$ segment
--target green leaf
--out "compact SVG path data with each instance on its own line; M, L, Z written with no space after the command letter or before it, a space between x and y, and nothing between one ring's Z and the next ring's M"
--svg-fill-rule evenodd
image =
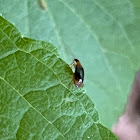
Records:
M11 24L4 19L5 18L0 17L0 86L0 137L2 140L11 139L20 139L24 140L31 139L46 139L48 140L57 139L61 140L66 139L106 139L113 140L117 138L106 128L101 125L98 118L98 114L94 107L94 105L87 95L80 89L77 89L74 85L73 87L71 82L73 74L69 66L60 58L57 50L52 44L45 42L22 37L16 28Z
M25 0L22 2L19 0L11 0L13 1L5 0L6 1L0 0L0 13L15 25L17 25L16 26L22 34L24 36L37 39L40 40L44 40L48 41L49 39L49 42L55 44L53 45L58 46L58 42L56 36L55 37L55 32L53 28L47 11L47 7L45 11L44 11L40 9L41 2L37 2L41 0L28 0L30 1ZM8 11L7 9L8 7ZM9 12L10 11L12 12Z
M140 42L139 36L140 32L140 2L137 0L119 0L115 1L109 0L61 0L40 0L39 2L34 0L25 0L22 2L19 0L0 0L0 13L15 25L19 29L23 36L46 41L54 44L60 51L61 55L67 63L71 63L74 57L79 59L84 67L85 71L85 80L84 85L90 98L94 101L98 110L100 117L102 123L110 128L124 109L127 98L134 75L140 66L139 62L140 58L139 54L140 50L139 46ZM42 1L45 2L45 9L40 8Z

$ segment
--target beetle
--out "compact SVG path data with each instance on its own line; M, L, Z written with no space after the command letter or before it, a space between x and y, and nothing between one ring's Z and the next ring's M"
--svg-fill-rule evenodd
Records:
M83 85L84 77L84 69L81 64L79 60L78 59L74 59L73 62L74 68L75 66L75 71L73 77L74 83L76 86L77 87L81 87Z

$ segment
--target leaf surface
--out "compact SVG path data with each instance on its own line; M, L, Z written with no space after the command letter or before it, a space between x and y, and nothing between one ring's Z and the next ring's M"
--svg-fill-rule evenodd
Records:
M77 90L70 85L72 77L72 71L66 63L60 58L57 50L52 44L27 38L23 38L15 27L4 19L5 18L0 17L0 41L1 39L0 48L0 125L0 138L4 140L5 139L20 139L24 140L31 139L56 139L60 140L67 139L86 139L90 138L103 139L116 139L114 135L106 128L102 126L99 122L98 114L94 107L94 105L87 95L81 90Z
M110 0L106 1L102 0L66 0L45 0L46 8L43 10L39 7L38 2L34 0L29 1L25 0L21 3L20 0L4 1L0 0L0 12L19 29L23 36L47 41L54 44L59 50L61 56L66 62L70 64L74 58L78 58L81 62L85 70L85 80L84 85L87 89L87 93L95 103L100 116L101 122L111 129L112 125L123 111L134 75L140 66L139 62L140 58L139 54L140 50L139 46L140 42L139 36L140 32L140 2L137 0L120 0L114 1Z

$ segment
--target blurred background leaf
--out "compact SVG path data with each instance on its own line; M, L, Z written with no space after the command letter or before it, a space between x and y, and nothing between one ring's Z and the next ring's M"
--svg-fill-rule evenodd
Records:
M140 48L139 46L140 42L139 33L140 35L140 2L137 0L120 0L114 1L110 0L106 1L102 0L50 0L37 1L33 0L28 1L26 0L22 1L16 0L8 1L10 0L0 0L0 13L17 27L24 36L36 39L47 41L55 45L59 50L63 59L69 64L71 63L74 57L80 60L85 70L85 81L84 83L87 93L94 102L99 113L100 119L103 124L109 128L110 128L117 118L123 111L134 75L137 70L138 70L139 66L140 54L139 56ZM44 8L40 5L44 3Z

